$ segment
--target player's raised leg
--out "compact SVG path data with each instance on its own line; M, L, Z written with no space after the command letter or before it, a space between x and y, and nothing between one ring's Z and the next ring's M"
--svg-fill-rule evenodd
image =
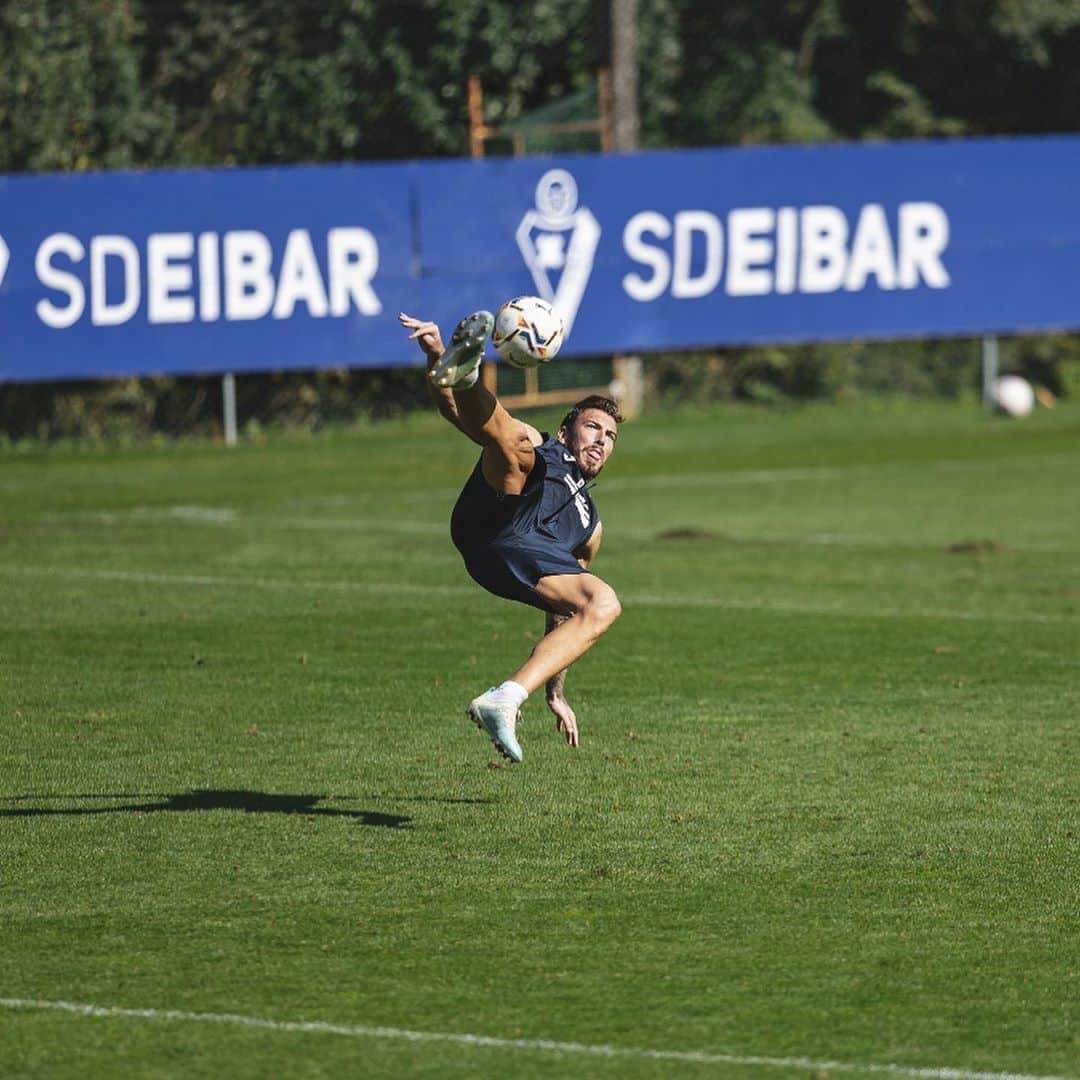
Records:
M512 416L477 377L485 345L494 323L489 312L479 311L460 321L451 337L451 344L429 369L429 379L444 392L447 387L452 391L456 425L468 436L483 447L482 467L485 480L498 494L519 494L533 463L533 448L542 441L538 431Z
M429 356L428 378L441 413L471 439L485 448L483 467L485 478L495 491L501 494L518 494L531 463L531 448L540 441L539 434L510 415L479 379L480 363L494 324L493 316L488 311L477 311L463 318L452 332L449 346L444 349L436 325L402 314L398 317Z

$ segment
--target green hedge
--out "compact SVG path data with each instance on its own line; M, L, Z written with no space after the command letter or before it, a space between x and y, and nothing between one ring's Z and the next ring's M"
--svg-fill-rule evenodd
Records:
M822 344L659 355L651 358L647 368L653 401L685 402L740 399L766 403L797 399L840 401L894 395L922 398L957 399L980 396L982 373L980 339L951 339L929 341ZM1080 338L1065 335L1000 339L1000 372L1016 372L1058 397L1080 396Z
M977 338L920 342L813 345L653 355L644 358L648 405L743 400L767 405L798 400L850 401L887 396L976 400L981 391L981 347ZM190 436L220 437L222 430L221 380L217 377L188 377L0 386L0 447L24 440L72 439L135 442ZM307 372L237 376L237 405L241 431L251 437L266 429L317 430L331 424L365 423L431 407L420 369ZM1059 398L1080 398L1080 341L1071 335L1001 339L1000 370L1019 373ZM544 385L575 385L579 374L601 382L610 376L608 364L593 360L579 365L569 359L552 366L559 378ZM520 392L521 375L511 372L500 384L504 393Z

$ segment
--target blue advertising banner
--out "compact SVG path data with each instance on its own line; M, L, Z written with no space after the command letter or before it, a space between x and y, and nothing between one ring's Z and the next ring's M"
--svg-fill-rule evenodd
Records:
M462 314L526 292L552 299L569 327L563 356L744 344L1058 330L1080 327L1080 137L1060 137L803 147L747 148L470 161L0 177L0 381L419 363L419 353L396 324L399 309L451 326Z

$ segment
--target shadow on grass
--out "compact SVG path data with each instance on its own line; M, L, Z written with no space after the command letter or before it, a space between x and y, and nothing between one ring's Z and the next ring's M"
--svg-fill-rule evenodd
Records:
M115 813L141 813L228 810L256 813L300 814L310 816L354 818L365 826L389 828L409 828L412 821L411 817L360 810L347 810L317 805L327 796L275 794L250 791L195 790L187 793L170 795L158 794L80 796L66 796L72 799L96 799L145 798L165 801L130 803L122 805L81 807L42 807L38 806L0 807L0 817L70 816ZM0 803L31 801L37 802L49 797L18 796L11 798L0 798Z

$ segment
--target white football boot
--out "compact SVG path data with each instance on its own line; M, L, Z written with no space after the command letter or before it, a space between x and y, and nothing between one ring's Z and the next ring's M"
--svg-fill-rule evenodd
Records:
M493 687L469 703L467 714L473 721L489 735L496 749L510 761L519 762L523 761L523 754L515 734L516 725L522 718L517 705L499 695L497 688Z

